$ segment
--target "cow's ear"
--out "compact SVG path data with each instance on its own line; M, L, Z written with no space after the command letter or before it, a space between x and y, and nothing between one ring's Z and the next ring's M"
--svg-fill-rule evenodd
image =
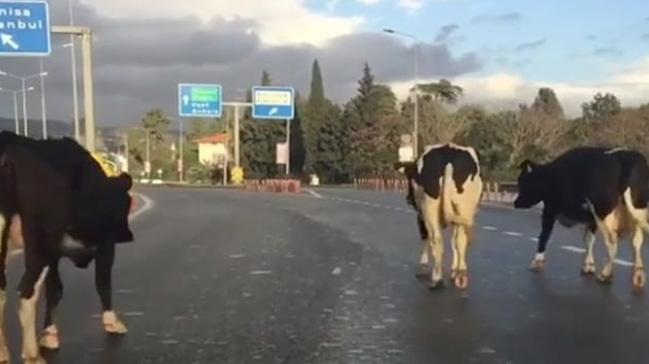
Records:
M114 177L113 179L115 184L121 188L122 189L127 191L131 189L133 184L132 178L131 178L129 174L122 172L118 177Z
M520 165L521 172L522 171L528 173L532 173L536 166L536 164L528 159L525 159Z

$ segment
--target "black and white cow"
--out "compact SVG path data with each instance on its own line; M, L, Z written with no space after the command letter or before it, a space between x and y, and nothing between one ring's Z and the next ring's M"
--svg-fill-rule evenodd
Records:
M597 278L603 282L610 282L618 247L618 238L631 233L635 256L633 276L633 285L637 288L643 287L646 282L641 252L643 241L643 230L649 232L649 227L647 209L649 197L649 168L643 155L631 150L584 147L571 150L563 154L550 163L543 165L526 160L521 165L518 180L519 194L513 205L522 209L529 208L543 201L542 228L535 257L532 263L532 270L539 270L544 266L546 246L556 221L568 227L580 224L585 225L585 244L587 249L582 270L583 274L594 274L596 270L593 255L593 248L598 227L608 248L609 260Z
M433 266L431 276L431 289L443 286L443 262L444 244L442 232L447 225L453 225L454 229L451 243L453 258L451 277L458 288L468 287L468 269L466 259L467 249L471 239L475 216L478 211L483 188L478 155L474 148L451 144L431 146L418 159L416 163L397 163L398 169L405 174L409 181L407 201L416 209L420 234L424 244L421 255L418 275L424 271L429 262L429 252L433 257Z
M40 141L35 141L2 131L0 138L0 230L2 234L0 248L0 327L3 323L6 284L5 267L8 250L8 241L12 232L21 231L24 251L25 272L19 284L20 300L19 318L23 329L23 343L22 356L26 363L41 363L36 334L36 305L42 285L46 285L46 334L40 344L50 348L58 348L58 332L54 323L54 312L61 297L63 288L58 271L58 263L62 256L68 256L78 267L87 267L95 259L97 288L104 310L103 319L106 331L123 332L125 327L111 310L111 272L114 255L114 243L134 240L127 221L131 202L129 192L132 182L127 174L112 178L106 177L97 163L88 152L71 139ZM3 335L0 329L0 363L9 359ZM8 226L17 221L21 222L19 228Z

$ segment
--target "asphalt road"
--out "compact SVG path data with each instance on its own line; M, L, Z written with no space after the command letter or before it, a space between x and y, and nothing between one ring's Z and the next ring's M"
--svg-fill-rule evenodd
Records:
M415 220L402 195L338 189L321 189L302 195L278 195L220 190L137 188L155 202L154 208L138 216L132 225L138 242L119 246L114 278L115 306L131 330L124 338L105 337L100 326L98 299L94 291L92 271L78 270L66 263L63 270L65 293L59 316L62 350L47 356L49 363L81 364L86 363L448 363L641 363L649 361L649 291L639 295L631 293L629 259L630 243L624 242L613 286L601 286L591 278L579 276L581 231L558 228L550 245L546 271L539 275L528 271L540 223L538 213L484 207L478 219L475 241L470 250L470 287L465 293L450 286L434 293L414 277L420 246ZM10 346L17 363L20 342L16 311L16 293L11 291L7 314ZM10 284L15 285L23 264L15 257L10 264ZM604 247L598 241L599 264Z

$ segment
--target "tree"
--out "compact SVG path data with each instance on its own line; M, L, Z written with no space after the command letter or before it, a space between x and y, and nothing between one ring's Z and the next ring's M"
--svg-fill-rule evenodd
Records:
M263 70L262 73L261 82L261 86L271 86L272 84L272 79L269 73L265 70Z
M621 104L618 98L614 95L610 93L603 94L597 93L591 102L582 104L583 118L587 121L603 121L612 119L615 115L619 114L622 110Z
M553 89L549 88L540 88L536 97L531 107L534 110L552 117L562 119L564 118L564 112L560 103Z
M425 96L423 97L433 100L451 104L455 104L463 93L463 89L459 86L453 84L449 81L445 79L441 79L438 83L418 84L417 87Z
M304 129L306 154L305 167L309 173L316 173L327 181L339 180L343 172L341 146L343 139L339 108L325 97L324 87L319 62L315 60L312 67L311 93L305 106L304 121Z
M164 113L161 109L155 109L148 111L142 119L141 123L144 129L148 130L152 137L153 137L158 141L162 141L166 133L171 121Z

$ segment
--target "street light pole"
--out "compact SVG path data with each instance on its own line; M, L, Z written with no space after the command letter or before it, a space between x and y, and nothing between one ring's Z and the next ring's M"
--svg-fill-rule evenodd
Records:
M24 77L22 80L22 95L23 117L23 135L28 138L28 129L27 108L27 101L26 80Z
M11 90L0 88L0 92L7 93L11 93L13 98L14 107L14 111L15 133L20 136L20 122L19 113L18 98L18 94L22 93L24 91L21 89L15 90ZM35 90L34 89L34 87L30 87L26 89L27 92Z
M419 152L418 145L418 130L419 108L418 104L419 92L419 63L418 59L419 55L419 42L418 38L411 34L402 32L392 29L383 29L383 32L391 34L408 38L413 41L414 63L414 79L415 85L414 89L415 95L414 99L413 144L414 156L417 157Z
M27 110L27 106L26 99L28 90L26 86L26 80L37 77L43 77L48 75L47 71L36 74L31 75L24 77L19 76L9 73L0 70L0 76L4 76L12 78L21 81L22 85L21 89L23 96L23 112L24 134L26 136L28 136L28 127Z
M43 69L44 65L42 59L40 59L40 78L41 98L41 102L42 124L42 138L46 140L48 136L46 104L45 97L45 84L44 79L45 73Z
M78 90L76 58L76 54L75 35L70 33L70 42L69 44L71 59L73 91L73 101L74 123L74 129L75 141L80 142L79 107L78 100ZM72 26L74 25L74 16L73 11L72 0L68 0L69 21L69 25Z

